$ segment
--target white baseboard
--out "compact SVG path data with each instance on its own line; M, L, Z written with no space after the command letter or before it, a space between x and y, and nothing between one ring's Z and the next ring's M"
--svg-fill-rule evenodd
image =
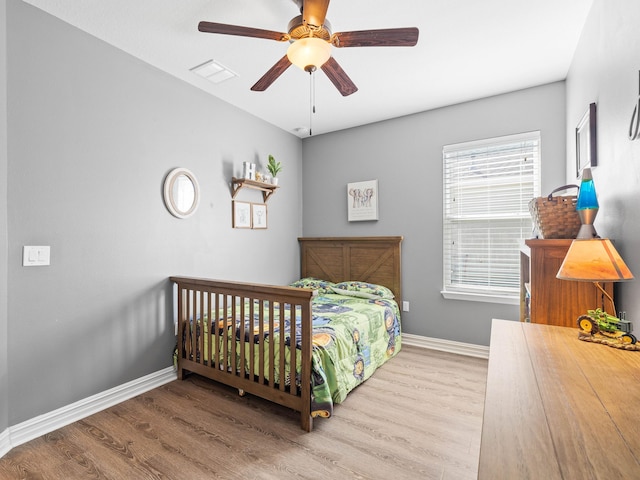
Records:
M58 409L10 427L0 434L0 458L6 454L10 449L62 427L153 389L175 380L178 376L172 366L132 381Z
M453 341L410 334L402 333L402 343L408 345L463 355L487 359L489 358L489 347L480 345L470 344Z
M11 445L9 435L9 429L7 429L0 433L0 458L2 458L5 454L9 452L11 448Z

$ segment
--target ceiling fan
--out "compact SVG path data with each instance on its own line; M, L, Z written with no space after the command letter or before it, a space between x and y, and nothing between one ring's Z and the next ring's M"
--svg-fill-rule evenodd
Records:
M332 33L330 24L326 17L330 0L293 0L300 8L301 14L290 21L288 27L288 33L279 32L248 27L201 21L197 28L201 32L259 38L291 43L286 54L250 88L254 91L264 91L293 63L310 73L320 67L342 95L347 96L356 92L358 88L338 63L331 55L331 45L338 48L351 47L388 46L415 46L420 33L416 27L368 30Z

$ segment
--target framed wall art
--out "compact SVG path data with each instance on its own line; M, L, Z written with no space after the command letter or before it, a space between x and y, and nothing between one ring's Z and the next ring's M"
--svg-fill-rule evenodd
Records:
M586 167L593 167L597 166L597 137L596 114L596 103L591 103L589 107L582 117L576 129L576 177L580 177L583 169Z
M252 225L252 229L267 229L267 204L251 203Z
M639 80L639 90L638 99L635 105L633 110L628 133L629 140L636 140L640 139L640 78ZM639 74L640 77L640 71Z
M251 213L251 205L249 202L233 201L232 204L233 215L232 216L233 228L251 228L251 222L252 218Z
M378 220L378 180L370 180L347 184L347 199L348 221L367 221Z

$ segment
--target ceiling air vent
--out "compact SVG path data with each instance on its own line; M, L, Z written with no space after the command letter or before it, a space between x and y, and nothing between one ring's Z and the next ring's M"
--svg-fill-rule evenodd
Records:
M218 84L224 81L237 76L237 74L213 60L209 60L189 70L199 75L209 81L215 84Z

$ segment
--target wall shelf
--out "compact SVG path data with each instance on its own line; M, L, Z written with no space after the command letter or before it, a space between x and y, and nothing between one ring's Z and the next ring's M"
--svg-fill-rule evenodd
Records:
M242 188L248 188L257 190L262 191L263 200L266 204L266 202L279 186L268 183L261 182L242 178L237 178L233 177L232 182L233 192L232 196L233 200Z

